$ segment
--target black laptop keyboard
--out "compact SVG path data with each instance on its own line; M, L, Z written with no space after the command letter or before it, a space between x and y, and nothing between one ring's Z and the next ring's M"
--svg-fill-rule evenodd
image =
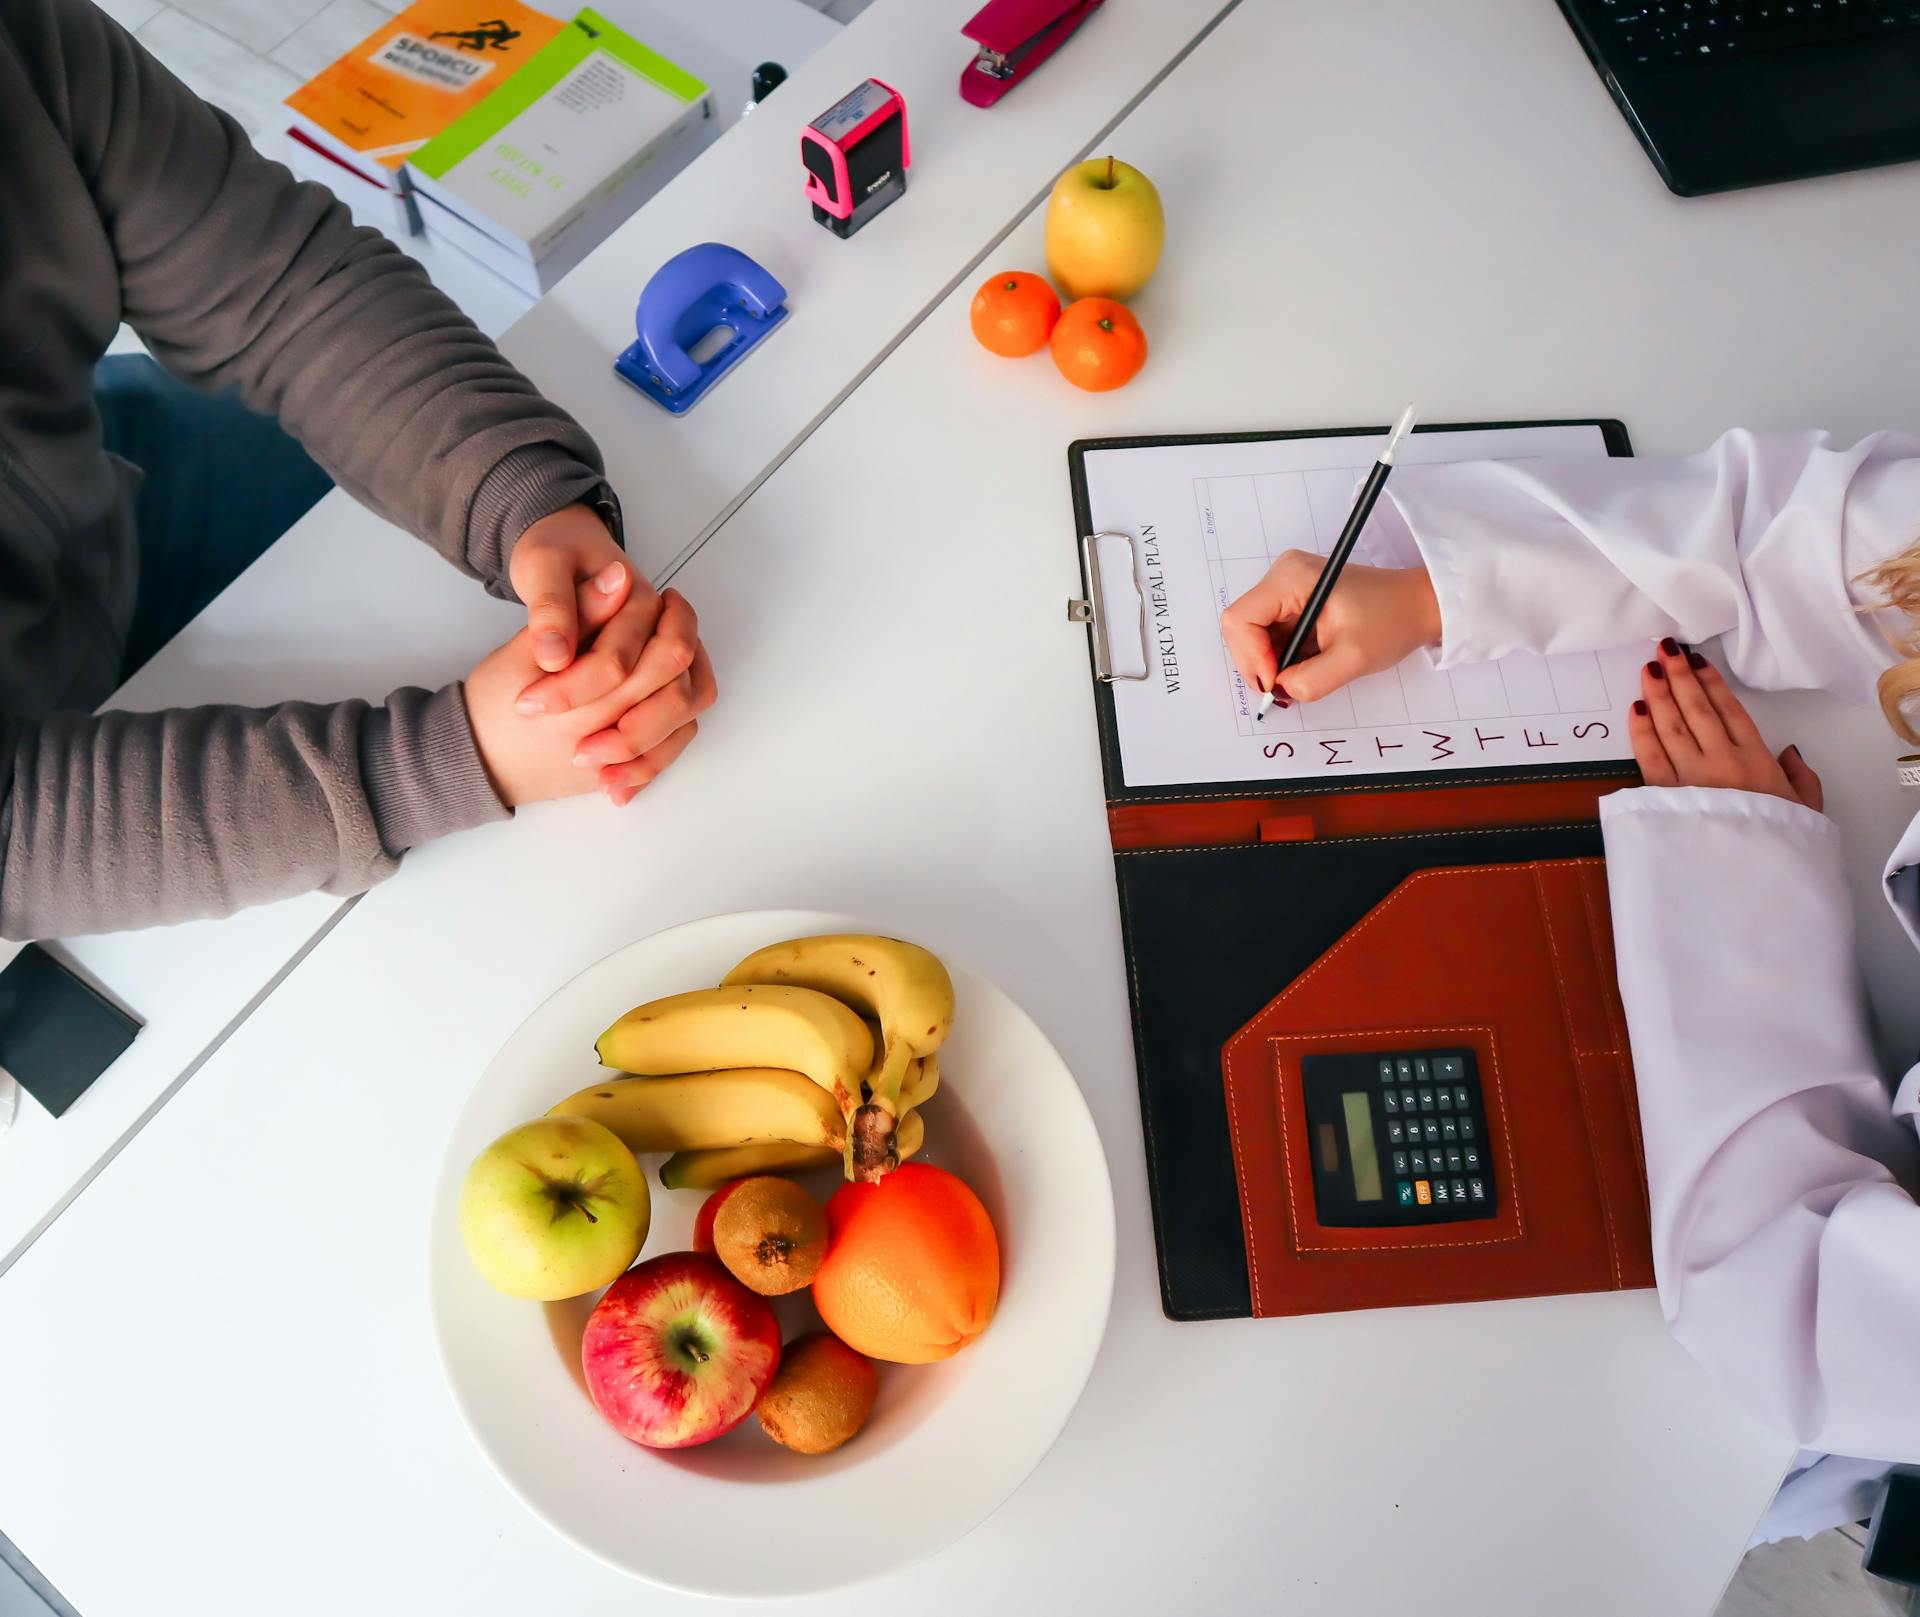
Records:
M1920 31L1920 4L1913 0L1723 0L1585 0L1590 14L1598 18L1603 39L1611 35L1614 54L1642 70L1660 70L1737 58L1760 51Z

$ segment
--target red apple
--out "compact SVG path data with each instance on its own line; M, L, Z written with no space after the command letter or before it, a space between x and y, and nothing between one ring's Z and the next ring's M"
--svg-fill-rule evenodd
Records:
M688 1252L658 1256L627 1271L607 1290L589 1318L581 1351L592 1403L618 1432L633 1441L654 1448L684 1448L719 1438L748 1416L778 1368L781 1336L771 1305L734 1278L715 1257Z
M720 1207L746 1179L733 1179L714 1190L705 1200L697 1213L691 1237L692 1249L701 1254L714 1255L716 1250L713 1235L714 1222Z

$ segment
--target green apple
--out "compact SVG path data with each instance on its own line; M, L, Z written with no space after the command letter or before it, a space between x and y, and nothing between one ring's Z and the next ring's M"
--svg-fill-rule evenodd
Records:
M509 1131L487 1147L470 1166L462 1186L459 1214L462 1237L475 1267L495 1288L514 1296L546 1301L573 1297L605 1287L627 1270L641 1249L651 1221L647 1183L631 1150L606 1127L587 1118L548 1116Z
M1156 187L1135 168L1107 157L1086 161L1066 170L1056 182L1049 200L1045 224L1045 250L1050 274L1069 301L1096 295L1123 300L1137 293L1153 274L1163 249L1166 220Z

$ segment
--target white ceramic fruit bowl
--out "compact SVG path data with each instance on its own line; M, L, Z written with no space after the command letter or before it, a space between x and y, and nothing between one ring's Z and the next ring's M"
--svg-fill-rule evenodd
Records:
M456 1403L485 1456L527 1506L565 1538L615 1568L669 1587L721 1597L772 1597L824 1591L900 1569L942 1549L981 1522L1017 1489L1059 1435L1088 1377L1106 1324L1114 1271L1115 1237L1111 1185L1096 1131L1073 1077L1038 1027L994 985L956 968L956 1025L941 1055L941 1087L926 1108L927 1144L921 1158L957 1172L982 1198L1000 1234L1004 1269L998 1313L984 1337L951 1360L930 1366L882 1365L879 1401L867 1428L835 1454L806 1458L772 1444L752 1418L716 1443L673 1452L644 1450L614 1433L588 1402L578 1348L593 1297L544 1306L493 1292L467 1260L457 1228L458 1189L470 1160L501 1132L538 1116L598 1074L592 1042L616 1017L643 1000L713 983L747 952L773 941L822 932L873 930L846 918L792 911L719 916L672 929L615 952L567 984L529 1016L483 1073L452 1131L436 1198L430 1252L430 1298L439 1349ZM655 1211L642 1258L686 1248L703 1192L660 1190L655 1157L645 1157ZM803 1295L777 1303L787 1337L818 1322ZM885 1531L849 1534L849 1524L872 1519L875 1500L913 1500L914 1509L883 1512ZM835 1181L822 1174L809 1181L823 1198Z

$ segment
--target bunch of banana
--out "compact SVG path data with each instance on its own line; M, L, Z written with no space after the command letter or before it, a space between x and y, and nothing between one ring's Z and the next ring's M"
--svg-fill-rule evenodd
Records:
M723 987L745 992L806 991L834 1000L877 1022L881 1033L878 1061L867 1074L864 1100L856 1089L851 1107L839 1096L848 1125L844 1154L847 1177L858 1180L880 1179L902 1160L896 1136L903 1116L913 1104L905 1099L911 1063L933 1057L951 1029L954 1007L953 985L945 967L929 950L900 940L864 935L823 935L771 945L747 957L723 978Z
M661 1177L669 1187L713 1184L751 1172L796 1171L840 1159L850 1177L877 1178L920 1149L925 1131L916 1111L940 1085L936 1051L951 1027L954 993L946 970L929 951L893 939L850 935L799 939L758 951L730 972L721 987L674 995L636 1007L605 1030L595 1047L602 1064L632 1077L611 1077L566 1097L551 1112L589 1118L609 1128L637 1153L670 1152Z
M846 1118L829 1092L792 1069L753 1066L664 1076L611 1078L573 1093L552 1108L549 1114L584 1117L604 1125L637 1154L787 1145L842 1154L847 1140ZM906 1110L931 1096L938 1084L937 1063L930 1075L918 1061L912 1063L901 1097Z

